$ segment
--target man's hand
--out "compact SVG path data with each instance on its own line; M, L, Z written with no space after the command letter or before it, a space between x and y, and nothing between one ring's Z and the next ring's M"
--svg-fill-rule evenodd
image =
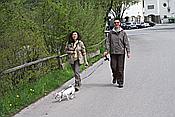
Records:
M127 53L127 57L130 58L131 56L131 54L129 53Z

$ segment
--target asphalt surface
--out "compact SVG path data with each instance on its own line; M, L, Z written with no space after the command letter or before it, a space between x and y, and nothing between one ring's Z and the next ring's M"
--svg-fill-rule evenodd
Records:
M174 74L175 68L175 29L175 25L159 25L148 29L128 30L127 32L130 38L131 50L132 51L130 59L126 59L125 70L125 82L124 87L120 89L114 85L111 84L112 76L109 64L109 62L102 59L89 68L83 72L81 76L85 77L93 71L95 72L91 76L87 78L82 81L82 86L79 92L75 95L76 97L69 101L65 100L59 103L55 100L53 96L55 92L59 91L73 82L73 80L68 81L64 86L52 92L47 96L26 108L13 117L175 117L175 78Z

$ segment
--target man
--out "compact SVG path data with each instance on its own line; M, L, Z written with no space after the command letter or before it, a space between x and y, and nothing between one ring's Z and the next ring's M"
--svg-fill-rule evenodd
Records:
M124 83L124 70L125 56L125 52L127 53L127 57L130 58L130 47L128 38L126 33L120 26L121 23L119 19L116 18L114 21L114 28L109 32L108 37L106 40L106 51L104 52L104 56L107 56L107 54L110 54L111 62L110 60L110 65L112 70L113 78L112 83L115 84L117 80L117 83L119 88L122 88Z

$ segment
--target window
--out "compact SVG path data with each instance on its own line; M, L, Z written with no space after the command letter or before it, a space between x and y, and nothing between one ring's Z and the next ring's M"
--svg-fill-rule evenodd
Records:
M164 18L168 18L167 15L164 15Z
M148 5L148 9L154 9L154 5Z
M168 5L165 3L162 5L165 7Z

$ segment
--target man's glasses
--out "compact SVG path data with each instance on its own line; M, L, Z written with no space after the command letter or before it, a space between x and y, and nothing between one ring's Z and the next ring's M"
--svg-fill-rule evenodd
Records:
M116 24L121 22L114 22Z

